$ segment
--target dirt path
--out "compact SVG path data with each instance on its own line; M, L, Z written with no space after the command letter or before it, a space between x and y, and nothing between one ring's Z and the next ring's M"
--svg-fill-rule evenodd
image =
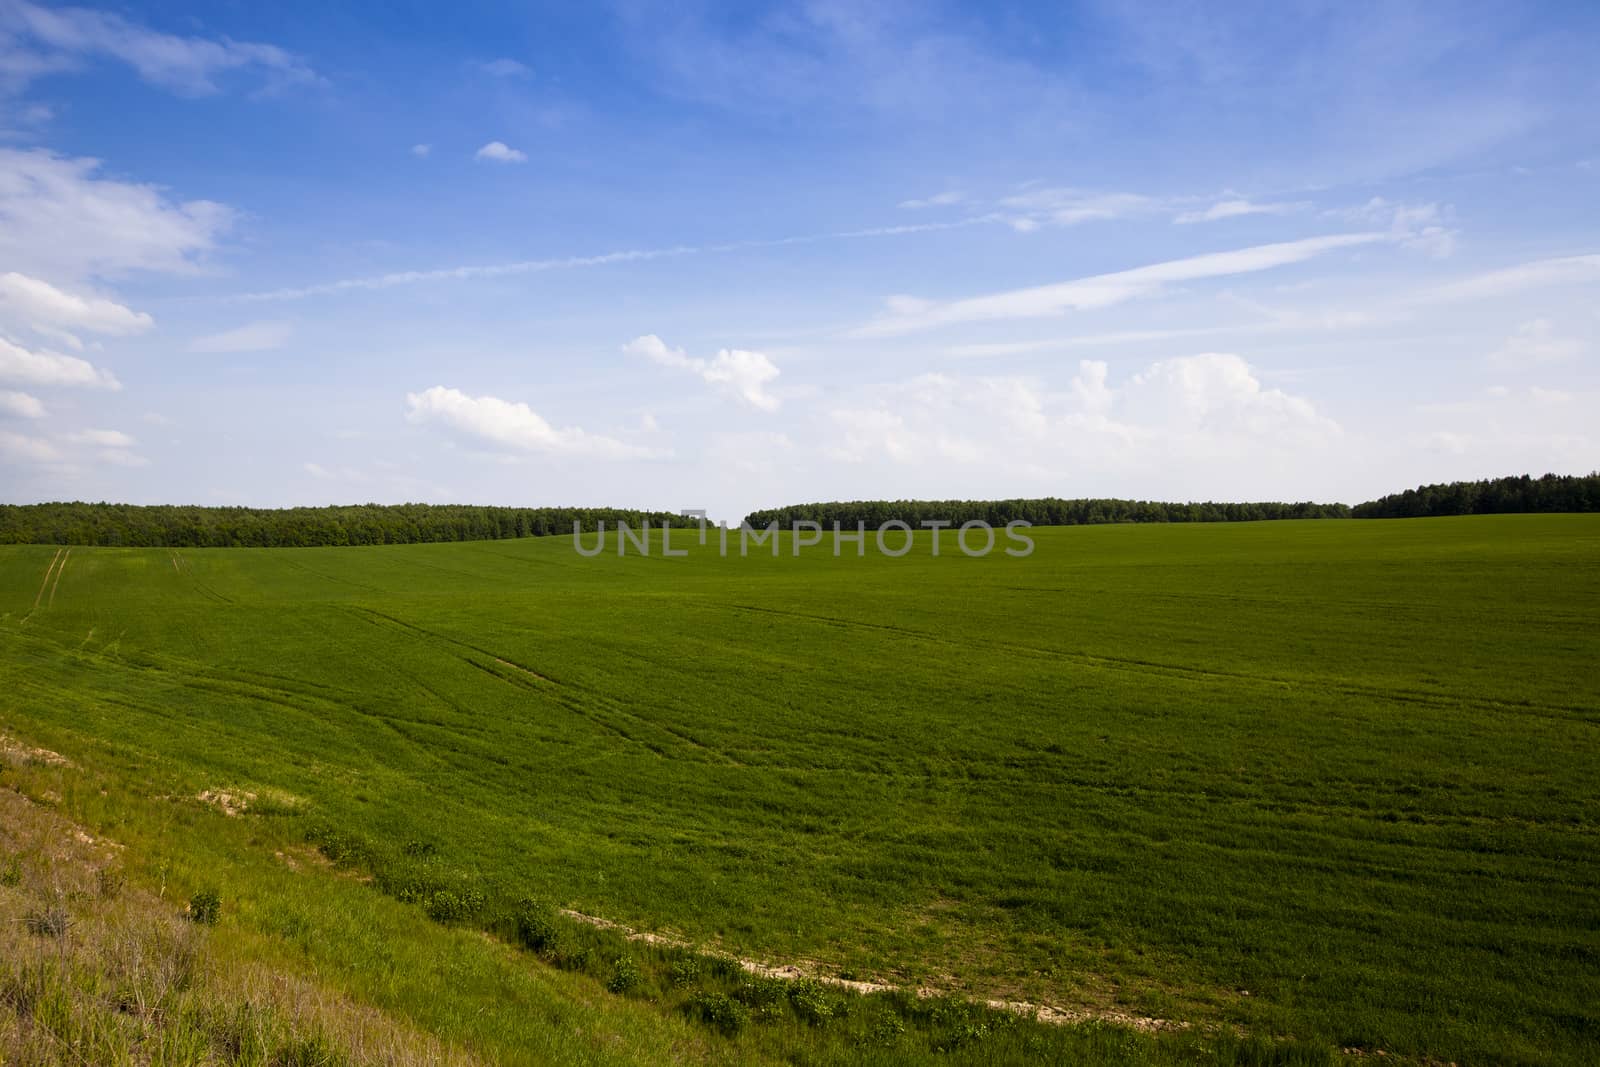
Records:
M989 1008L1029 1017L1046 1024L1061 1025L1099 1021L1148 1032L1183 1030L1190 1026L1187 1022L1135 1015L1110 1008L1066 1008L1029 1002L1000 999L968 998ZM777 964L750 958L733 957L747 974L790 980L805 978L861 994L888 992L903 988L894 984L842 978L824 973L815 965ZM573 920L618 933L629 940L696 951L704 949L687 941L663 935L639 931L603 918L568 909L560 909L560 913ZM951 991L922 985L912 990L920 999L948 995Z

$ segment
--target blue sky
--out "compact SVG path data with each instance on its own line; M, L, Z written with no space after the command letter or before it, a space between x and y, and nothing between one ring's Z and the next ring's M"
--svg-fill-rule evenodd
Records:
M732 520L753 508L822 498L1028 495L1360 500L1424 481L1600 468L1600 299L1599 7L1591 4L1092 4L504 5L153 4L95 8L0 0L0 498L286 505L370 500L703 507Z

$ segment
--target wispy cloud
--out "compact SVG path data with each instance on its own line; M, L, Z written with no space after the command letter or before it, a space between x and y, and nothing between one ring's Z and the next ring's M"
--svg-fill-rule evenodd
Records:
M504 78L525 78L532 73L529 67L522 63L513 59L503 57L475 64L478 70L493 77Z
M321 84L324 80L302 58L271 44L175 35L155 31L114 13L71 7L47 8L22 0L9 0L0 6L0 33L10 38L5 70L0 74L15 90L41 74L73 69L89 58L111 58L130 65L144 80L184 95L197 96L219 92L218 78L231 72L254 72L269 91L291 86Z
M294 331L290 323L279 321L257 321L232 329L195 338L188 346L190 352L224 354L274 350L283 347Z
M962 193L953 190L939 193L925 198L904 200L897 205L899 208L912 210L956 205L961 203L966 199Z
M619 263L829 242L884 238L962 229L974 226L992 225L1001 221L1000 216L986 215L954 220L875 227L764 239L755 239L703 245L683 245L659 248L627 250L598 254L391 273L306 286L239 294L230 299L249 301L287 300L424 283L486 279L550 271L589 268Z
M100 161L89 158L64 158L46 150L0 149L0 260L10 270L57 283L95 276L117 276L133 272L195 273L233 221L234 213L224 205L206 200L173 202L160 187L100 176Z
M852 331L854 337L890 336L967 322L1047 317L1105 307L1150 294L1174 283L1262 271L1299 262L1338 249L1388 240L1384 233L1350 233L1313 238L1196 256L1113 273L1091 276L1055 284L996 293L956 301L938 302L903 296L889 298L887 314Z
M1585 346L1579 339L1559 334L1549 320L1540 318L1525 322L1498 348L1489 355L1489 361L1496 366L1508 368L1524 368L1574 360L1583 353Z
M1251 215L1284 215L1308 209L1311 205L1305 202L1256 203L1247 199L1236 198L1218 201L1204 210L1185 212L1175 215L1173 222L1180 224L1191 224L1215 221Z
M1421 301L1448 301L1473 300L1503 296L1533 288L1570 284L1593 283L1600 280L1600 253L1537 260L1483 273L1424 291L1415 298Z

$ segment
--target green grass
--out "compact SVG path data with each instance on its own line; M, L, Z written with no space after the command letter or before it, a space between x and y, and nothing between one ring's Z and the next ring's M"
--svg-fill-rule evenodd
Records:
M1468 1062L1587 1063L1600 1052L1600 790L1594 770L1600 714L1600 515L1039 529L1031 558L928 556L926 539L905 559L807 554L722 559L683 536L688 558L579 558L567 538L355 549L237 550L72 549L54 589L41 587L55 547L0 548L0 730L59 751L150 798L235 788L278 797L247 823L261 846L311 834L416 915L492 927L528 896L732 953L958 993L1182 1020L1264 1038ZM115 826L114 802L85 796L79 814Z

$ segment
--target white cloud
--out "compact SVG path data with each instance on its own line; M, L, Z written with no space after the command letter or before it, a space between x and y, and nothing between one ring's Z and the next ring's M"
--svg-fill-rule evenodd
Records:
M94 276L114 276L136 271L192 273L233 220L233 212L225 206L209 201L172 202L160 188L96 176L100 161L85 158L67 159L44 150L0 149L0 260L12 271L58 283Z
M490 396L472 397L452 388L436 386L419 393L406 394L407 420L421 424L434 423L502 449L517 452L583 456L612 459L639 458L654 455L652 451L573 427L557 429L523 402L511 402Z
M1504 367L1524 367L1563 362L1577 358L1584 350L1584 344L1579 339L1557 335L1551 321L1544 319L1535 319L1522 324L1501 346L1489 355L1489 362Z
M965 322L1059 316L1068 312L1102 308L1157 292L1171 283L1256 272L1300 262L1332 250L1386 240L1384 233L1358 233L1327 236L1208 254L1054 284L941 303L894 296L887 303L888 314L853 331L855 337L894 335Z
M68 434L65 438L72 443L98 446L103 448L126 449L135 446L137 442L130 436L122 432L113 430L88 429Z
M955 191L946 191L924 198L903 200L897 206L903 209L921 209L933 207L952 206L963 202L965 198L962 193Z
M527 158L526 154L499 141L492 141L482 146L475 154L475 159L498 162L515 163L525 162Z
M414 157L423 158L429 156L432 150L432 145L424 143L420 143L411 145L410 152Z
M477 65L479 70L494 77L507 78L521 78L529 76L532 72L527 66L515 60L508 58L500 58L490 61L482 62Z
M146 81L185 95L203 95L218 92L217 77L230 72L249 71L263 76L268 90L296 84L317 84L324 81L296 55L269 44L178 36L154 31L112 13L72 7L46 8L21 0L11 0L0 6L0 41L9 45L4 76L14 90L41 74L73 69L90 57L112 58L128 64Z
M860 390L829 412L830 458L876 474L870 481L909 493L985 491L990 495L1048 492L1063 495L1129 494L1130 483L1145 487L1181 499L1230 492L1230 484L1258 484L1264 473L1298 477L1343 435L1340 427L1303 397L1263 386L1255 370L1238 354L1208 353L1159 361L1117 382L1103 361L1084 360L1065 388L1050 388L1031 378L925 375L903 382Z
M0 429L0 455L7 463L20 464L34 464L53 463L62 459L59 451L46 440Z
M13 271L0 273L0 322L24 324L36 330L51 333L77 347L77 340L67 329L120 336L140 333L154 326L149 314L134 311L109 299L70 293L38 279Z
M0 390L0 416L35 419L45 417L47 413L42 403L36 398L26 393L15 391Z
M97 455L104 462L116 466L131 468L143 467L150 465L148 459L133 452L117 448L107 448L99 451Z
M780 400L767 391L767 387L781 372L763 352L735 349L721 349L712 360L688 357L681 349L670 348L656 335L644 335L623 346L625 352L643 356L660 365L690 371L706 382L737 397L754 408L764 411L775 411L780 405Z
M281 348L287 342L293 331L291 323L280 321L257 321L232 329L195 338L188 346L190 352L220 354L265 351Z
M120 390L120 384L111 372L96 367L82 359L48 351L30 351L0 337L0 381L39 386L70 386Z
M1303 203L1255 203L1246 199L1228 199L1216 203L1204 210L1182 213L1174 217L1174 223L1189 224L1214 221L1250 215L1281 215L1303 210L1310 205Z

